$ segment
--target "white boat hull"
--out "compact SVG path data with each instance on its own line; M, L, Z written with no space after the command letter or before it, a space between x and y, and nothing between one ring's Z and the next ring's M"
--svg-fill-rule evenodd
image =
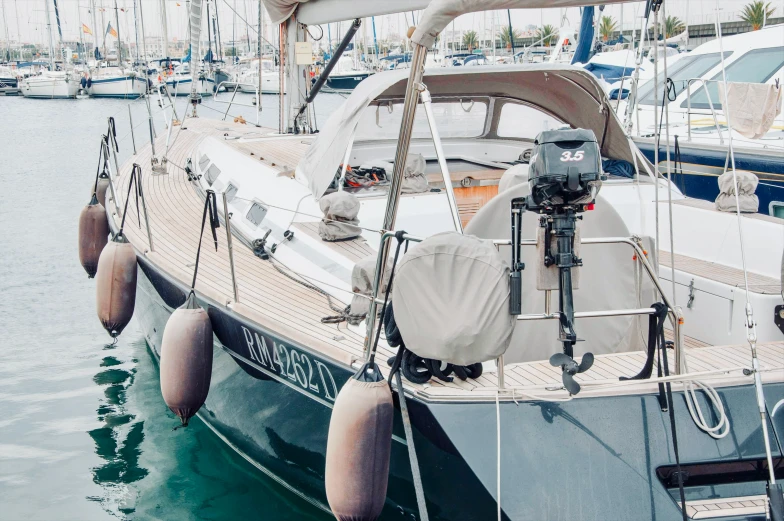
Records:
M92 79L92 84L89 91L91 97L118 98L135 99L145 94L147 90L146 79L132 76L117 76L119 77L99 78Z
M75 98L80 87L79 82L62 75L54 75L46 74L44 75L27 78L21 82L20 86L23 97L46 99L60 99Z

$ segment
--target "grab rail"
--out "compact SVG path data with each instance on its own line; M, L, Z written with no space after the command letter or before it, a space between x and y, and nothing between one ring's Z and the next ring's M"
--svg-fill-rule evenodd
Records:
M625 244L631 247L668 308L668 317L673 328L676 358L675 363L676 373L680 374L682 351L679 317L676 310L665 294L653 268L648 261L645 253L641 245L639 236L628 237L585 238L581 240L581 245L612 244ZM382 276L383 267L381 263L381 255L378 254L373 286L373 293L367 318L368 331L364 352L366 358L370 355L376 321L376 312L379 287ZM653 308L640 308L636 309L623 309L580 312L575 312L575 318L596 318L616 316L649 315L655 312ZM550 291L545 291L545 313L519 315L516 320L550 320L560 318L560 313L551 313L550 309L551 297ZM498 367L499 389L503 389L503 358L499 357L497 361ZM385 232L381 238L379 252L383 251L386 241L395 236L395 232ZM501 246L511 246L512 240L492 240L493 244L497 248ZM403 234L401 239L416 242L421 242L425 239L407 234ZM521 240L520 246L536 246L537 240Z

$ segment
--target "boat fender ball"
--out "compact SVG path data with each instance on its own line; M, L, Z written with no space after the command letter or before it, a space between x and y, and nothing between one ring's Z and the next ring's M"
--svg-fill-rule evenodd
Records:
M339 521L373 521L379 517L385 502L388 482L394 409L392 395L387 381L380 377L378 367L374 365L373 369L380 381L363 381L356 379L367 370L367 365L346 383L340 391L334 405L329 427L326 457L325 480L327 499L333 513Z
M106 209L106 194L109 187L109 178L107 174L103 173L99 175L98 180L96 184L96 189L95 193L101 205L103 205Z
M137 264L135 251L132 246L123 236L118 234L104 247L99 259L96 280L97 313L102 325L113 338L117 337L128 324L133 315L135 302L137 279Z
M194 416L206 400L210 386L213 357L213 331L208 313L197 304L195 294L191 292L183 305L175 310L170 317L165 327L162 340L160 362L160 379L162 395L169 409L181 419L183 425L187 425L190 418Z
M89 278L95 277L101 252L107 244L109 232L109 228L104 206L98 201L95 194L93 194L90 202L81 212L79 219L79 228L78 232L79 240L79 259L81 264L87 273Z

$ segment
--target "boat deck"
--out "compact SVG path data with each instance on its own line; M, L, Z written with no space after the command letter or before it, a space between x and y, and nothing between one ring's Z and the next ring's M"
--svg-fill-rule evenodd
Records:
M143 168L143 185L155 250L150 249L143 214L140 223L130 205L124 231L128 239L152 264L188 286L192 278L204 203L197 186L188 180L183 167L195 147L207 136L218 137L247 154L253 154L285 175L308 146L308 138L285 138L280 141L241 142L233 138L244 135L261 136L273 131L243 125L204 119L186 119L182 125L174 128L169 153L168 175L153 175L150 167L151 147L145 147L122 166L117 181L118 199L124 202L133 163L138 163ZM224 305L282 338L316 351L342 365L358 367L363 358L364 330L340 324L323 324L321 318L335 314L324 296L297 283L276 269L272 262L259 259L239 241L234 241L234 258L240 301L234 303L225 228L218 232L219 247L217 253L207 237L202 248L196 291L220 305ZM712 347L688 338L684 343L689 370L698 378L718 386L752 382L742 371L752 363L747 345ZM609 393L656 392L658 388L654 382L619 383L618 376L633 376L643 365L646 356L641 351L598 356L592 370L577 377L583 385L582 397ZM542 361L505 365L502 399L562 399L568 397L561 386L561 370ZM412 393L429 400L491 400L498 395L498 372L488 370L477 380L445 382L434 379L423 385L405 384ZM764 380L784 381L784 341L758 345ZM363 239L329 244L337 252L353 262L374 252ZM317 238L316 224L298 222L298 230ZM382 344L378 357L387 371L385 360L395 353ZM121 220L112 203L108 203L116 226ZM157 150L164 150L166 136L162 134L156 143Z

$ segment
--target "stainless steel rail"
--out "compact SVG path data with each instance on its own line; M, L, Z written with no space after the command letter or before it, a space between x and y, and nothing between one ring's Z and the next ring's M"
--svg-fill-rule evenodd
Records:
M235 303L240 303L238 289L235 272L235 265L233 253L233 245L230 218L231 220L231 215L228 210L228 204L225 190L222 194L224 217L227 239L227 246L229 257L234 299Z

